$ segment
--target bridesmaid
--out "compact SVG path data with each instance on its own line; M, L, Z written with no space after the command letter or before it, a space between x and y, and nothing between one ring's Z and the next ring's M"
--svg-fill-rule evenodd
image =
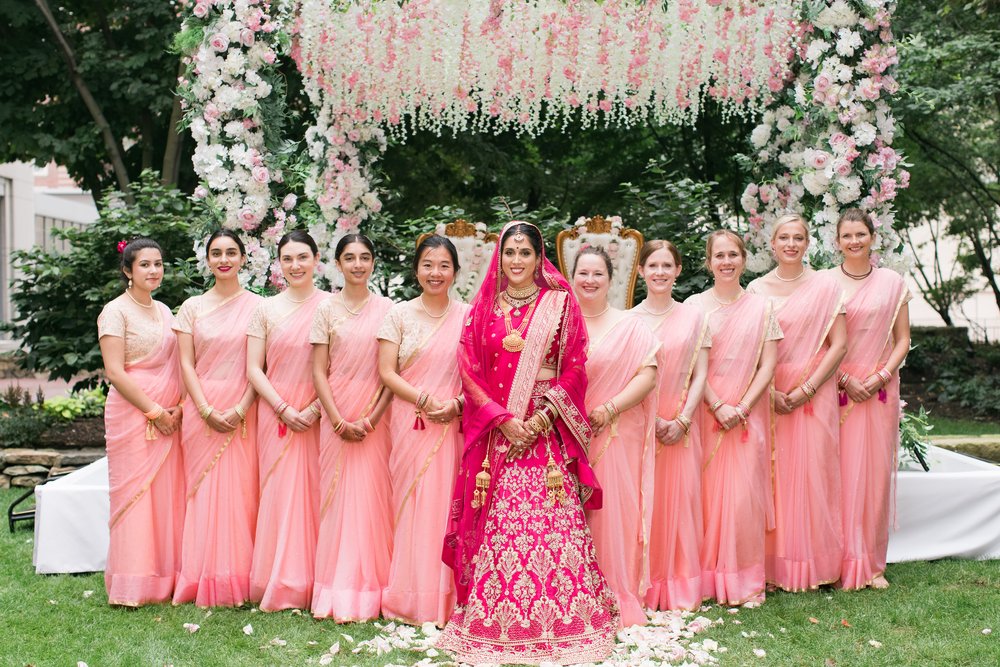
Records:
M235 232L224 229L214 232L207 241L206 262L216 282L204 295L191 297L181 305L174 328L179 342L182 375L188 396L185 406L190 415L201 414L201 420L190 418L183 423L181 438L187 481L187 500L180 571L172 603L194 602L201 607L223 606L238 607L249 599L249 577L257 512L256 395L246 376L246 330L250 317L262 298L242 288L237 275L247 259L243 242Z
M646 284L647 298L632 310L649 325L661 346L657 354L659 381L657 393L655 478L650 545L650 588L645 598L646 607L656 610L696 610L702 603L700 553L702 542L701 469L702 459L700 433L695 415L704 392L711 341L704 312L690 304L680 304L673 299L672 290L682 268L680 253L671 241L651 240L644 244L639 255L639 272Z
M837 241L845 260L840 266L829 270L846 292L847 352L837 373L840 387L840 443L843 519L845 549L839 584L846 589L889 587L885 575L891 491L899 442L899 370L909 349L910 335L908 305L911 296L902 278L890 269L873 267L871 253L875 232L871 217L854 207L842 213L837 226Z
M335 264L344 277L345 289L323 301L316 310L310 335L313 351L313 381L325 414L320 427L320 520L311 613L317 618L333 617L337 622L368 621L380 615L382 589L387 581L391 550L391 503L388 466L389 444L387 424L379 422L392 397L379 380L377 360L378 346L375 334L393 303L388 298L371 293L367 285L374 267L375 248L367 237L356 233L342 236L335 249Z
M291 608L310 609L313 589L319 506L318 493L319 406L312 380L309 330L317 307L329 293L317 289L312 282L319 257L316 242L303 229L285 233L278 243L278 260L288 288L281 293L263 300L256 308L247 329L247 374L261 401L258 417L258 447L260 503L250 578L251 599L265 612Z
M448 525L450 502L462 449L460 418L462 406L460 378L457 363L457 352L468 305L452 300L448 293L459 267L457 252L450 239L433 234L418 245L413 266L422 292L416 298L392 306L379 330L379 375L397 399L390 413L389 428L392 447L388 462L392 489L393 553L386 586L382 596L382 616L412 624L431 622L443 627L448 620L457 599L451 570L441 561L441 548Z
M746 291L770 298L784 337L777 344L777 362L773 388L775 529L766 535L766 573L768 582L788 592L809 590L838 581L844 548L840 511L839 422L835 382L828 382L846 352L846 326L843 311L843 290L837 280L828 273L814 271L803 263L809 243L809 231L803 218L793 213L779 218L773 228L771 245L778 267L750 283Z
M714 279L713 287L686 300L707 314L712 343L709 355L707 383L699 420L703 464L702 497L705 530L702 551L702 597L716 599L720 604L757 606L765 599L765 531L773 527L773 507L770 464L771 454L769 411L766 393L773 376L777 357L776 341L783 337L766 298L746 293L739 284L746 262L745 244L739 236L728 230L716 230L707 237L706 264Z
M124 293L106 305L98 318L98 335L107 380L112 384L106 403L105 419L110 491L110 540L105 577L109 604L133 607L170 601L180 563L184 508L184 472L179 442L182 389L176 337L171 329L174 319L168 307L152 298L152 291L159 287L164 274L161 247L150 238L136 238L121 248L121 274L127 285Z
M573 270L573 283L590 340L586 364L588 383L585 402L593 432L589 453L591 464L603 490L603 507L598 511L588 511L587 516L596 549L598 564L619 602L622 626L645 625L648 620L642 605L649 586L649 536L652 519L656 400L650 394L657 382L656 355L659 344L643 321L635 315L612 308L607 300L613 270L610 258L601 248L585 247L577 256Z

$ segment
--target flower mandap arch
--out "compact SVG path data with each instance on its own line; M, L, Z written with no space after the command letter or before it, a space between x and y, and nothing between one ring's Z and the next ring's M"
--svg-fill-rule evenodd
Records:
M832 226L838 209L855 204L872 212L881 228L877 257L897 269L903 262L901 244L892 229L892 200L909 179L892 144L894 126L888 100L897 87L892 75L896 54L889 23L894 3L881 0L678 0L674 1L596 0L198 0L190 4L177 43L188 59L188 72L180 81L187 122L196 142L194 166L202 182L195 193L215 215L215 223L244 233L250 256L249 280L258 287L281 282L271 254L285 227L306 226L328 254L340 236L354 230L382 208L376 186L378 161L390 136L403 139L413 130L498 132L509 129L534 135L579 120L584 128L599 123L691 123L706 98L717 100L726 112L761 118L750 138L754 178L742 197L753 269L766 268L770 225L784 211L800 211L813 221L817 255L832 253ZM280 130L285 91L277 63L282 56L295 59L315 114L298 154Z

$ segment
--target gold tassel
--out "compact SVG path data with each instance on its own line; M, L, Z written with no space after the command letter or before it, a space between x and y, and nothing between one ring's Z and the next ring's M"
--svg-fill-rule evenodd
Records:
M617 414L612 417L610 424L610 431L611 437L618 437L618 416Z
M248 436L247 431L246 419L241 419L241 435L244 440L246 440Z
M557 503L561 505L564 503L566 496L564 485L564 476L557 466L550 451L546 469L546 482L547 492L551 507Z
M473 509L480 509L485 503L491 480L491 476L489 472L489 454L488 452L482 463L482 469L476 476L475 481L476 487L471 504Z
M147 420L145 438L148 441L152 441L157 439L156 429L153 420Z

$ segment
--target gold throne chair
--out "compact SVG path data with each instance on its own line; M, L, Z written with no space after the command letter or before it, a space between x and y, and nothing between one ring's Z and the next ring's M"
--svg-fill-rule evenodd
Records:
M560 231L556 238L556 250L560 271L572 282L571 272L578 253L584 245L599 247L607 252L612 262L613 272L608 298L611 306L621 309L630 309L633 305L634 288L638 273L640 251L644 242L643 235L637 230L624 227L621 218L617 216L607 217L598 215L587 218L578 219L574 227Z

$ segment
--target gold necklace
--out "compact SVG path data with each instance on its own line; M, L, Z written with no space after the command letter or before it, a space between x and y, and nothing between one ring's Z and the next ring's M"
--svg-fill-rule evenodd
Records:
M639 306L649 314L657 317L666 315L670 313L673 309L676 306L677 302L672 300L670 305L664 311L660 312L655 312L650 310L646 305L645 301Z
M419 300L421 308L427 316L433 319L439 319L448 313L452 304L451 298L449 296L448 304L444 311L438 315L432 315L427 309L424 303L423 294L420 294Z
M776 268L774 272L774 276L779 280L785 282L794 282L803 276L806 271L805 266L802 266L801 271L795 277L789 278L785 278L780 275L778 268Z
M137 305L144 308L149 309L153 308L153 304L152 299L150 304L144 304L140 302L132 296L129 289L125 289L125 294Z
M510 310L504 314L504 321L506 333L505 337L501 341L504 349L509 352L520 352L525 346L525 342L523 335L537 302L533 301L519 326L514 328L512 324Z
M727 302L722 300L716 295L714 287L710 291L712 298L721 306L726 306L731 305L737 301L742 297L745 292L741 287L739 293L734 299Z
M590 319L600 317L610 310L610 303L608 303L605 308L601 312L594 315L589 315L583 314L583 318Z
M535 301L540 292L540 289L536 288L536 290L525 298L514 298L505 291L502 295L503 299L514 309L514 316L520 316L520 308L521 308Z
M340 292L341 301L343 306L347 312L353 316L357 316L364 308L370 299L371 297L371 292L367 290L367 296L361 303L356 312L347 305L346 299L343 292Z
M538 292L541 289L533 282L526 286L521 288L511 287L513 286L508 285L504 292L511 298L514 299L524 299L529 298Z

